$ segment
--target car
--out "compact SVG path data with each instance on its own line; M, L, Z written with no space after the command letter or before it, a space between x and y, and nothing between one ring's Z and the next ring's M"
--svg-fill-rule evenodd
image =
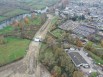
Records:
M40 39L38 38L34 38L35 43L36 42L40 42Z
M74 51L76 49L74 48L70 48L71 51Z
M39 37L35 37L33 40L33 41L38 42L42 42L44 40L40 37L42 36L37 36Z
M86 65L82 67L86 68L90 68L90 66L88 65Z
M85 55L88 56L88 53L86 51Z

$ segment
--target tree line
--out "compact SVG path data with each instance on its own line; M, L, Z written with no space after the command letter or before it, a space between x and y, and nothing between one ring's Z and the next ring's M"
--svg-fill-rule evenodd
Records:
M61 43L57 41L59 39L56 39L51 36L47 36L47 38L46 38L44 43L42 44L45 45L45 48L42 48L40 55L40 62L47 67L47 68L50 72L52 76L53 77L83 77L83 73L82 72L77 70L71 59L67 53L65 52Z

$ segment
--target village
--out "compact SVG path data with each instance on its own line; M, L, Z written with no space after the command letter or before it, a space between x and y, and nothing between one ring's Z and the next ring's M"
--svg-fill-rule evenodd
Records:
M6 19L1 22L0 23L0 55L1 62L0 65L0 77L30 77L103 77L103 10L103 1L99 0L91 1L93 0L58 0L56 3L55 0L54 1L52 6L51 4L52 0L51 0L49 4L50 5L45 5L45 8L41 7L43 9L36 9L38 8L37 6L35 10L33 7L34 7L33 3L30 4L33 5L29 8L25 7L24 9L29 9L30 12L23 13ZM1 74L5 73L5 68L8 73L3 75ZM8 50L7 54L3 53L1 53ZM44 0L44 5L47 2L45 1ZM43 3L43 2L38 3L40 4ZM24 4L25 6L25 2L24 0ZM14 4L11 6L15 6ZM30 5L29 3L28 6Z
M103 67L102 63L96 62L97 61L93 59L95 58L89 54L91 53L86 52L90 49L85 49L88 43L92 42L96 48L94 49L97 49L97 53L99 53L99 51L102 56L103 56L103 48L99 46L97 46L102 41L103 37L103 12L100 10L103 10L103 6L102 2L99 2L87 3L84 1L78 2L80 1L76 2L75 0L71 1L69 1L69 5L67 5L65 9L61 11L62 10L56 9L55 11L55 15L59 16L60 18L65 20L64 23L59 25L58 28L64 30L71 33L69 34L75 39L77 39L78 38L80 42L77 43L81 44L82 42L82 45L80 46L77 45L77 47L73 45L70 46L72 47L68 47L69 43L70 44L65 38L64 45L64 49L66 52L71 58L76 67L80 70L86 73L84 74L87 75L87 77L89 76L88 75L92 72L98 72L98 77L102 77L103 75ZM96 54L95 50L93 53ZM92 46L91 44L90 46ZM66 49L65 47L66 45ZM103 58L102 59L103 61Z

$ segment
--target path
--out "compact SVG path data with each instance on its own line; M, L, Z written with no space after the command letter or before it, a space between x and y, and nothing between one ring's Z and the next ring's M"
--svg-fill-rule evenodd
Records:
M24 59L21 60L15 63L5 66L0 68L0 77L50 77L50 75L48 71L40 64L38 60L39 54L39 50L41 46L41 43L39 42L32 41L29 47L27 54ZM45 39L45 37L49 29L52 24L51 22L53 18L51 15L48 15L48 18L46 22L45 23L36 34L34 37L35 39L35 37L39 37L39 36L43 39Z

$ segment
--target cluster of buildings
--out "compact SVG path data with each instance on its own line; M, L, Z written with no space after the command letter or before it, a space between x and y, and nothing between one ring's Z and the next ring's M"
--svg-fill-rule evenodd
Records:
M70 0L68 5L63 11L57 10L56 9L56 13L55 11L56 15L59 15L63 18L68 17L69 20L63 24L58 27L65 30L72 30L73 33L80 36L80 37L83 36L81 37L86 37L86 38L91 36L92 34L93 38L92 36L91 38L96 39L94 38L93 37L98 37L100 38L97 40L101 40L103 37L103 10L102 12L103 8L102 9L103 5L102 2L98 1L95 2L95 1L91 3L86 2L82 0L80 2L78 1L72 0L71 2Z
M88 0L70 0L68 6L63 10L62 11L58 9L55 10L55 14L59 16L64 19L66 19L68 20L64 23L59 25L59 28L65 30L65 31L69 31L72 32L73 38L74 36L79 38L84 42L88 42L88 40L90 40L96 42L98 41L99 43L103 38L103 10L102 12L103 8L102 9L103 5L103 0L101 3L101 0L92 1ZM86 73L87 71L91 72L91 70L94 71L98 71L95 69L91 67L95 67L95 65L91 65L94 63L92 63L93 61L88 57L90 56L85 55L84 50L82 53L82 50L78 50L72 49L72 52L71 50L70 52L71 48L67 47L65 48L64 48L67 53L68 51L68 54L77 68L81 68L81 66L85 67L86 68L90 68L88 69L83 69ZM68 45L67 42L64 44Z
M96 33L96 29L90 27L85 25L81 25L76 28L74 29L73 30L74 33L82 36L87 37Z

